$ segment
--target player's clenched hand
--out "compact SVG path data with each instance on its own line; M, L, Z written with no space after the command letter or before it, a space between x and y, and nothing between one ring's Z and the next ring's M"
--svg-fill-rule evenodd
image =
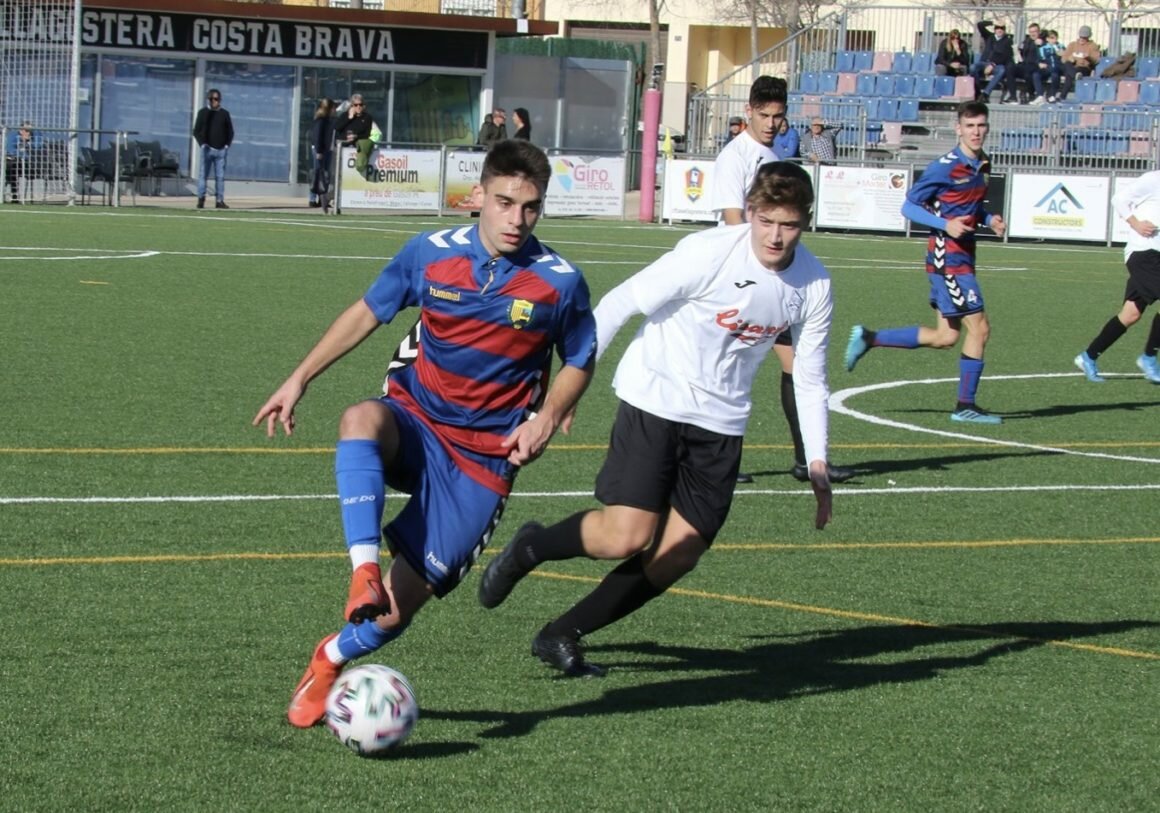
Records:
M825 462L817 461L811 461L809 468L810 483L815 495L817 507L815 525L818 530L824 529L826 525L832 518L832 501L833 497Z
M974 227L967 216L958 216L947 218L947 222L946 233L953 238L957 239L965 234L974 231Z
M1157 234L1157 226L1147 219L1141 219L1133 216L1127 221L1137 233L1146 238L1151 238Z
M267 436L273 438L276 433L276 426L280 423L286 435L291 435L295 424L294 413L294 407L303 395L305 388L293 379L288 379L268 400L259 410L252 422L252 426L259 426L265 419Z
M503 441L502 446L510 450L508 461L513 465L522 466L535 460L543 453L554 431L549 421L543 419L541 414L521 424Z
M1001 215L993 215L989 226L996 235L1002 237L1006 231L1007 225L1004 219Z

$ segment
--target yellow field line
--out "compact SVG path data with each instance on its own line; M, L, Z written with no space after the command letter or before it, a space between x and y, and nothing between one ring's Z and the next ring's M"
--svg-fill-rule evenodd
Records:
M182 454L334 454L334 447L302 447L258 446L254 447L142 447L106 448L0 447L0 454L13 455L119 455ZM842 443L830 444L830 449L855 450L894 449L930 450L964 448L977 448L978 443L960 442L937 443ZM1048 441L1043 444L1058 448L1160 448L1160 441L1054 442ZM605 451L607 444L551 444L547 451ZM746 444L746 450L784 450L793 447L789 444Z

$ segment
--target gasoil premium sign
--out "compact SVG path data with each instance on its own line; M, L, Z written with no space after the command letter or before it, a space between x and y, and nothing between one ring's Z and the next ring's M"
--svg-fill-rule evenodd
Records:
M245 56L276 57L305 60L483 68L487 66L487 33L449 30L397 29L377 26L233 18L164 12L84 9L81 21L81 40L84 47ZM0 3L0 40L32 44L71 41L72 29L63 13L30 4Z

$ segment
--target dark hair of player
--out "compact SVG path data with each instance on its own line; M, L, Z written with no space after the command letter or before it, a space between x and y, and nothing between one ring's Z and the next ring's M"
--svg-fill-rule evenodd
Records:
M535 184L542 193L546 192L551 175L551 168L545 153L528 141L510 139L495 143L486 156L481 173L481 185L485 185L492 179L498 177L523 177Z
M989 109L985 103L969 100L959 104L956 113L956 119L960 121L965 118L972 118L980 116L989 117Z
M787 104L787 84L785 79L765 75L761 75L752 83L749 98L749 105L753 108L758 108L770 103Z
M808 217L815 199L810 174L797 163L781 161L764 164L760 167L746 198L747 205L755 210L769 208L785 207L797 210L804 218Z

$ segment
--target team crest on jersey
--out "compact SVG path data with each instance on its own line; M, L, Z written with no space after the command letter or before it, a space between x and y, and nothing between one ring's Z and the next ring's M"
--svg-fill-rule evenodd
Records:
M698 167L694 166L685 172L685 193L687 198L690 202L695 203L701 198L704 192L704 172Z
M527 326L531 321L533 316L534 306L532 302L522 299L518 299L513 302L509 311L509 318L514 328L521 329Z

